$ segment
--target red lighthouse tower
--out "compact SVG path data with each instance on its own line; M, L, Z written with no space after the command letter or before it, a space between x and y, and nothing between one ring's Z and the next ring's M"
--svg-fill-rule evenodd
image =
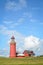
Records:
M10 58L12 58L16 57L16 44L14 36L11 37L10 48Z

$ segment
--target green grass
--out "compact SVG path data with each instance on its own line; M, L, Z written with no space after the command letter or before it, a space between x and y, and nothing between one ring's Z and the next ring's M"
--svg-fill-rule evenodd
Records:
M0 65L43 65L43 57L30 57L26 58L28 57L24 58L6 58L0 57Z

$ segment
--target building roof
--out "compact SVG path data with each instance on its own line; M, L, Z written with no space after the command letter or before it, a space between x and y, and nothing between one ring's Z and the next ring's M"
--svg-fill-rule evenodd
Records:
M17 54L17 56L24 56L24 54Z

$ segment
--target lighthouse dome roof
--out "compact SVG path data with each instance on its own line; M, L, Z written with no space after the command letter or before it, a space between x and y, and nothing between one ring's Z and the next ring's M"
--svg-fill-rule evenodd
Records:
M12 35L11 39L15 39L14 35L13 37Z

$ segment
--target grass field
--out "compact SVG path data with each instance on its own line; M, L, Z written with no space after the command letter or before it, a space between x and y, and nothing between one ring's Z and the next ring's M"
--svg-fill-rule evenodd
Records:
M0 65L43 65L43 57L30 57L26 58L28 57L24 58L4 58L0 57Z

